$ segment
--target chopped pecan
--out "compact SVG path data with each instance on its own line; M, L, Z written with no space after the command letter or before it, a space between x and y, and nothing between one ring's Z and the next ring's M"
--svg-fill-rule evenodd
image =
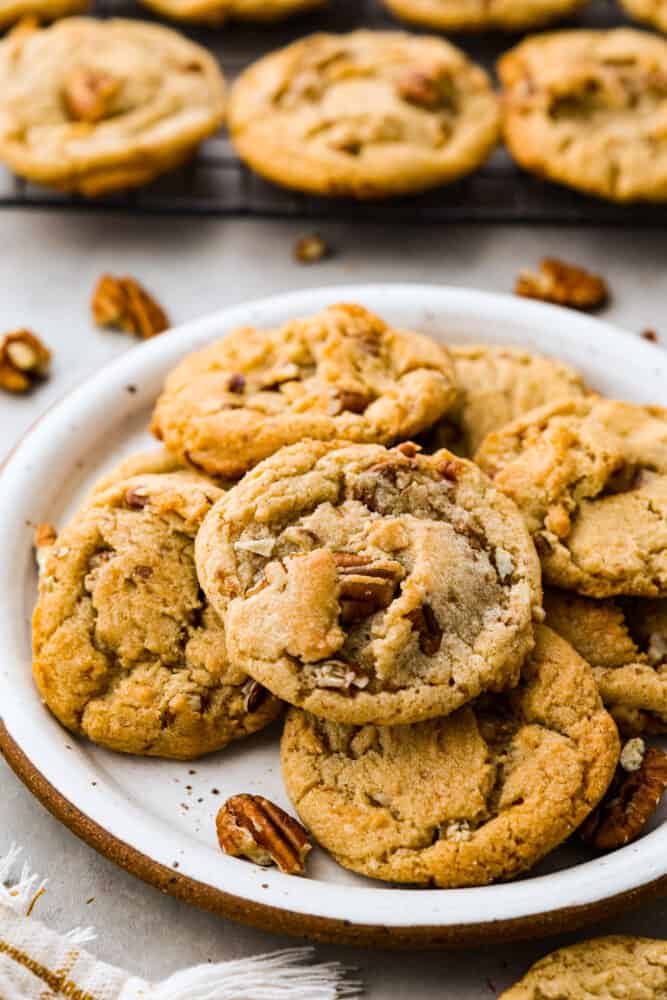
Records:
M135 510L140 510L147 506L150 500L150 496L148 488L140 485L133 487L129 487L125 492L124 500L127 506Z
M421 606L410 613L407 617L412 623L413 627L419 634L419 644L421 652L429 656L434 656L440 650L443 634L443 630L439 624L434 611L429 603L424 602Z
M609 300L609 289L603 278L584 269L553 258L544 258L540 263L539 271L521 270L515 285L515 293L520 296L536 299L581 310L594 310L604 305Z
M368 686L370 679L356 664L340 659L329 659L316 663L317 673L316 686L322 688L340 689L348 691L352 688L364 689Z
M462 462L458 461L455 459L446 459L438 464L437 469L438 473L446 480L453 483L456 483L460 474L464 467Z
M345 552L333 553L339 577L339 599L341 607L341 616L344 623L351 623L362 620L374 613L389 606L394 597L397 586L405 574L401 564L393 560L373 560L367 557Z
M244 391L246 383L245 377L239 373L234 373L228 378L227 387L228 391L237 394L242 394Z
M355 390L340 388L330 389L331 400L329 406L329 413L334 416L346 411L358 414L363 413L372 401L372 397L366 393Z
M121 80L106 71L83 67L76 67L68 74L64 87L64 100L69 115L73 120L91 123L96 123L109 115L112 109L112 103L121 86Z
M136 280L128 276L116 277L110 274L104 274L99 280L93 294L91 305L93 317L97 325L121 329L142 339L148 339L166 330L169 326L169 319L162 308Z
M250 677L243 686L244 702L244 706L246 711L251 714L257 711L266 700L268 693L267 689Z
M653 343L657 343L659 339L657 332L654 329L648 328L641 331L640 336L644 339L648 341Z
M262 866L276 864L281 871L288 874L303 874L305 859L312 847L305 829L279 806L259 795L241 794L229 798L216 816L216 825L219 844L224 852L235 857L244 857Z
M39 574L42 575L45 569L47 559L50 551L57 539L57 533L53 525L46 523L41 523L37 525L34 534L34 539L35 555Z
M579 835L583 841L600 851L610 851L626 845L638 837L656 810L667 785L667 752L657 748L648 748L639 766L629 772L620 765L605 797L580 828Z
M51 357L51 352L36 335L26 329L20 329L6 335L0 344L0 388L13 393L27 392L37 382L43 379L48 375Z
M294 248L294 257L298 262L306 264L316 263L330 255L330 248L323 238L317 234L312 234L303 237L298 240Z
M397 79L396 90L400 98L409 103L431 110L454 106L455 93L451 77L438 68L432 68L426 70L418 69L409 70Z

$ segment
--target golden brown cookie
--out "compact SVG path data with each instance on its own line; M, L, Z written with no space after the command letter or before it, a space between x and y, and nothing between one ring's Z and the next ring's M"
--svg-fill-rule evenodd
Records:
M282 450L258 466L216 504L202 526L195 546L199 578L213 606L225 619L230 656L252 676L283 699L323 717L343 722L394 724L448 714L483 691L500 689L517 683L521 664L533 644L532 617L542 615L538 560L518 512L472 464L444 450L432 456L420 456L413 444L391 450L375 445L332 446L327 443L308 441Z
M229 110L230 137L242 159L254 170L278 184L321 195L372 198L416 192L455 180L477 168L486 159L498 140L499 117L497 100L485 71L472 64L463 53L442 39L363 30L344 35L316 34L260 59L243 73L233 88Z
M273 22L323 6L328 0L140 0L148 7L169 18L215 26L219 26L230 20L236 20L256 22Z
M0 43L0 158L16 173L38 183L91 196L140 185L188 159L201 141L219 129L225 108L225 84L217 63L206 50L173 31L155 24L117 19L69 18L47 28L15 33Z
M561 398L583 398L588 392L582 375L572 367L556 360L518 348L482 344L478 345L450 345L449 349L454 365L459 394L456 404L423 438L428 451L435 447L448 447L466 457L472 457L488 433L503 426L529 410Z
M667 3L663 0L621 0L621 4L629 16L639 21L645 22L663 32L667 32Z
M186 759L214 751L265 726L278 714L281 704L228 660L223 624L200 591L194 563L194 539L201 522L222 492L202 478L178 474L143 475L117 483L80 510L50 549L40 579L40 594L33 621L33 670L38 689L49 708L66 727L114 751Z
M667 199L667 138L664 125L667 107L667 42L651 34L626 28L604 31L576 30L531 36L499 59L498 71L503 86L504 136L512 156L522 167L536 174L613 201L662 201Z
M657 1000L667 994L667 941L627 936L610 936L585 941L556 951L534 964L519 982L502 994L501 1000L580 1000Z
M431 424L452 406L456 397L452 361L443 347L420 335L397 330L360 306L341 304L273 330L243 328L183 360L168 377L153 416L152 430L170 450L209 475L234 478L283 446L307 439L367 441L390 443L413 435Z
M421 27L445 31L478 31L491 29L516 30L540 26L568 16L585 4L588 0L384 0L387 7L397 16Z
M24 18L28 19L35 18L39 20L52 21L65 16L83 12L90 6L89 0L0 0L0 27L5 27ZM24 30L23 23L19 30Z
M519 687L504 694L483 696L445 719L386 728L367 724L360 728L323 721L302 711L292 710L287 717L282 744L283 773L287 791L303 823L341 865L374 878L448 888L479 885L511 878L528 870L576 829L604 794L617 766L620 742L612 718L604 711L590 668L567 643L545 626L536 626L536 648L526 662Z
M551 588L545 594L544 601L548 624L572 644L579 654L592 665L602 698L623 733L630 736L646 733L667 733L667 599L619 598L596 600Z
M557 402L529 412L485 439L475 458L497 486L518 505L539 550L546 582L593 597L628 595L647 597L667 597L667 409L592 398Z

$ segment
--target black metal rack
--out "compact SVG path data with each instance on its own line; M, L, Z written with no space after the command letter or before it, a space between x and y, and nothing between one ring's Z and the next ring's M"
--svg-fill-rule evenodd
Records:
M213 216L236 215L306 219L344 218L383 223L566 223L664 226L667 222L667 206L621 206L582 196L571 190L539 180L518 170L504 149L499 149L479 171L454 184L419 196L365 203L323 199L287 191L264 181L241 165L224 133L204 142L193 162L137 191L90 201L38 187L13 176L0 167L0 208L18 207L75 211L95 210L119 212ZM231 25L216 31L182 28L194 39L209 47L218 57L230 80L258 56L313 30L347 31L364 25L379 28L398 27L379 0L330 0L330 8L276 27L254 28ZM497 57L519 39L516 35L492 34L456 36L454 40L473 58L491 70ZM563 26L608 27L627 23L613 0L594 0L580 15ZM123 0L97 0L92 11L95 15L152 18L147 9L128 4Z

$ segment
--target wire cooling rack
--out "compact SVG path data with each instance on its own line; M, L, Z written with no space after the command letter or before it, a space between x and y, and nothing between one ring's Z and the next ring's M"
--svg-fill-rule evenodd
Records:
M620 206L589 198L525 174L514 165L506 151L500 148L480 170L459 182L419 196L364 203L324 199L286 191L259 178L240 163L223 132L204 143L193 162L137 191L90 201L48 190L16 178L0 167L0 208L51 208L74 211L89 210L156 214L215 215L238 215L310 219L344 218L388 224L406 222L425 224L464 222L622 224L661 226L667 225L667 206ZM218 31L180 28L217 55L230 81L255 58L314 30L347 31L364 25L379 28L398 27L379 0L330 0L329 8L278 26L260 28L229 25ZM461 36L454 39L474 59L492 70L497 56L516 42L520 36L492 33ZM611 27L626 23L614 0L594 0L579 16L562 26ZM97 0L92 11L95 15L152 18L147 10L121 0Z

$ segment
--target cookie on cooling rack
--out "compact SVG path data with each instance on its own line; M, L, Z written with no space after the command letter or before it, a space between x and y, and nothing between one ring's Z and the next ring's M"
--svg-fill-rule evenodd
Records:
M585 4L588 0L384 0L385 4L393 13L407 21L425 28L432 28L444 31L459 31L496 29L517 30L540 26L570 15Z
M83 507L49 549L40 578L39 600L33 617L33 672L41 695L52 712L67 727L110 750L186 760L218 749L265 726L280 713L280 703L228 659L223 624L200 590L194 563L194 539L201 522L222 492L200 476L164 473L142 475L116 483Z
M504 136L513 158L525 169L593 195L619 202L667 200L667 140L664 128L667 111L667 41L645 32L622 28L606 31L577 30L549 33L528 38L501 58L497 67L503 87Z
M488 76L459 50L440 38L361 30L346 35L320 34L307 37L254 63L237 80L230 99L229 126L231 139L242 159L257 172L279 184L320 195L371 198L411 193L446 183L473 171L485 160L498 140L498 103Z
M219 26L229 20L236 20L256 22L274 22L297 14L306 12L325 5L329 0L140 0L144 5L171 19Z
M451 716L409 726L347 726L319 719L303 711L291 710L286 720L281 753L285 785L298 814L318 842L345 868L379 879L449 888L487 884L526 872L574 831L603 796L615 771L620 749L615 723L603 708L590 668L563 639L544 626L536 626L536 648L526 662L518 688L504 694L485 695Z
M47 28L17 32L0 43L0 157L14 172L38 183L91 196L141 185L188 159L202 140L217 130L223 120L226 86L216 61L206 50L166 27L137 21L69 18Z
M65 16L84 12L90 5L89 0L0 0L0 27L4 27L19 21L23 18L33 18L46 21L52 21ZM20 30L24 31L24 25L20 25Z

